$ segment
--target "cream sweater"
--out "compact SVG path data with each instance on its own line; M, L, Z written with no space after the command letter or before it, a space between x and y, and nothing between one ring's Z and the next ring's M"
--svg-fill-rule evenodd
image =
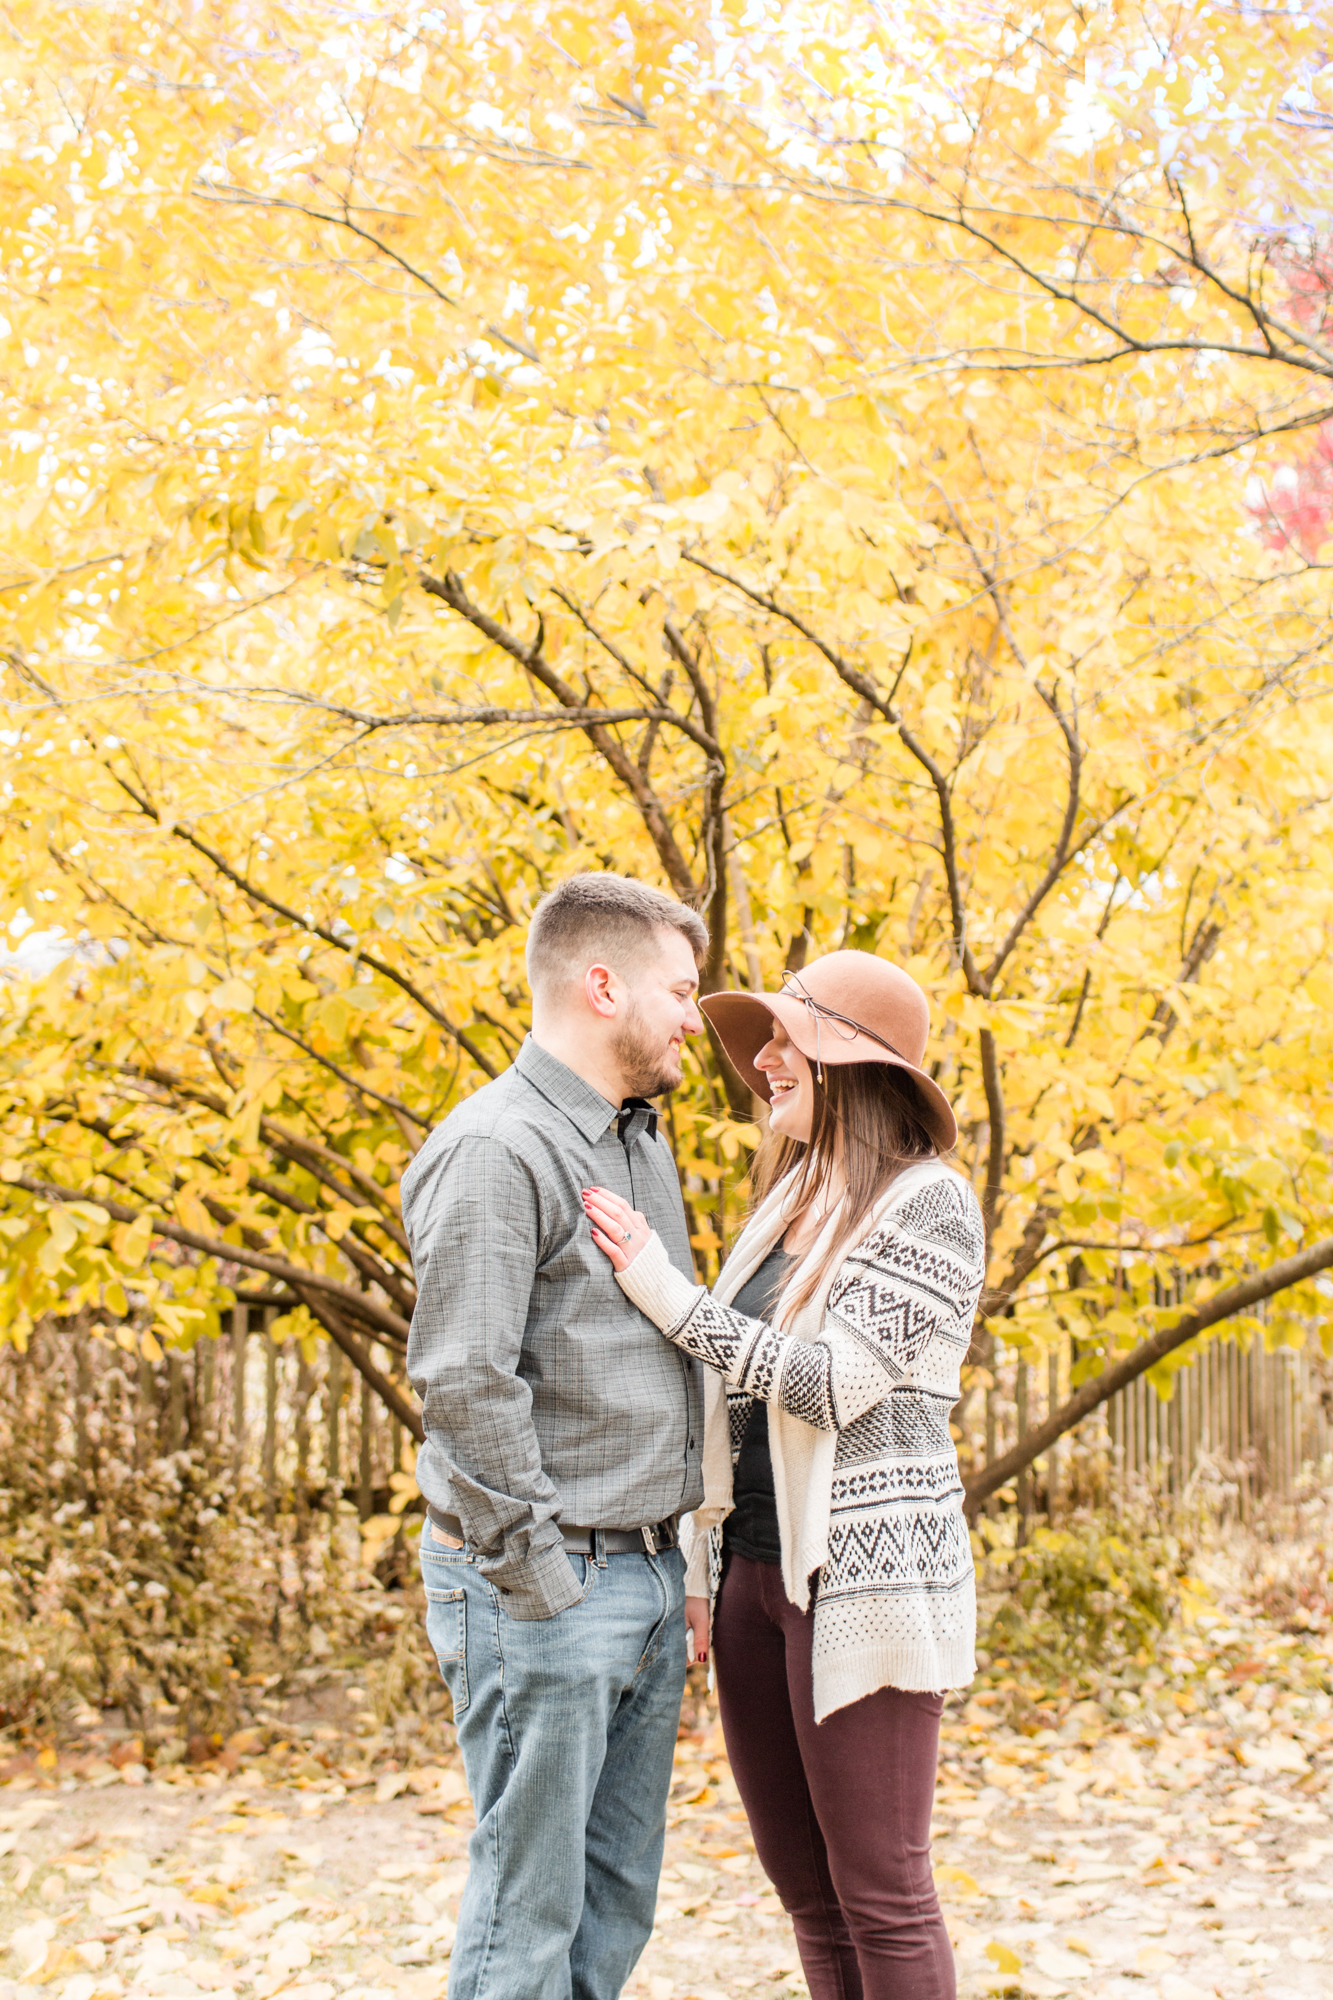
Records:
M813 1658L816 1720L884 1686L935 1691L965 1685L974 1676L975 1594L972 1557L950 1420L984 1275L984 1231L975 1195L967 1181L935 1159L911 1165L894 1180L859 1240L832 1271L822 1292L793 1317L785 1307L804 1270L821 1259L836 1227L836 1212L789 1278L769 1326L728 1309L729 1302L788 1227L789 1182L774 1189L738 1238L714 1292L693 1285L673 1267L656 1235L618 1279L627 1294L672 1341L708 1365L703 1502L687 1525L687 1589L702 1596L715 1581L721 1522L730 1511L733 1461L755 1397L767 1402L786 1595L804 1610L818 1572Z

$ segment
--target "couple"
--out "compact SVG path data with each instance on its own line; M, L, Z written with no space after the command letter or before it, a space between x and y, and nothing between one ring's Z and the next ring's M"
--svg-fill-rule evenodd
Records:
M700 1003L740 1075L772 1105L752 1215L713 1291L697 1286L675 1165L649 1100L679 1084L685 1037L703 1029L695 997L707 936L699 915L650 887L608 873L573 876L539 903L526 943L533 1026L511 1069L453 1110L403 1177L403 1209L419 1285L408 1360L426 1426L417 1476L430 1508L422 1539L428 1634L449 1690L477 1821L450 1974L449 2000L615 2000L651 1933L687 1653L706 1659L712 1622L722 1729L761 1861L792 1918L812 2000L950 2000L952 1957L931 1877L929 1830L942 1695L972 1678L975 1613L971 1555L949 1422L983 1276L982 1220L970 1184L942 1162L957 1137L949 1103L923 1068L927 1001L907 974L865 952L830 953L772 995L718 993Z

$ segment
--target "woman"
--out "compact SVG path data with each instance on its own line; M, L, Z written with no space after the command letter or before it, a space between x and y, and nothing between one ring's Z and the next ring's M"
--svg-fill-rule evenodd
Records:
M927 1000L910 976L868 953L842 951L820 958L776 994L719 993L701 1002L739 1073L772 1104L758 1203L713 1293L677 1273L643 1217L605 1189L584 1192L594 1236L627 1293L672 1341L710 1366L704 1506L694 1514L686 1621L706 1646L709 1583L717 1583L715 1629L719 1701L727 1749L763 1865L792 1917L812 2000L952 2000L953 1961L930 1871L929 1829L943 1692L971 1680L976 1617L972 1560L949 1421L983 1278L984 1230L971 1185L942 1161L957 1139L949 1102L922 1066L928 1026Z

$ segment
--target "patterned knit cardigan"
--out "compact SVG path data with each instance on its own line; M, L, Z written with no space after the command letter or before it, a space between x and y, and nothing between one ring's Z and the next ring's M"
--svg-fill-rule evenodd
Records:
M731 1509L731 1470L755 1398L767 1402L786 1591L792 1602L807 1607L810 1579L818 1572L813 1657L816 1720L885 1685L915 1691L965 1686L974 1675L975 1603L973 1564L950 1420L984 1275L984 1230L970 1184L935 1159L901 1171L881 1200L860 1239L833 1269L821 1293L793 1316L787 1303L811 1262L819 1263L836 1230L836 1211L787 1280L769 1326L732 1310L726 1304L780 1240L789 1222L789 1184L775 1188L746 1227L714 1292L693 1286L673 1267L655 1235L618 1279L628 1295L674 1342L710 1368L704 1456L705 1500L694 1516L695 1544L688 1586L696 1594L707 1588L702 1531L716 1544L721 1521Z

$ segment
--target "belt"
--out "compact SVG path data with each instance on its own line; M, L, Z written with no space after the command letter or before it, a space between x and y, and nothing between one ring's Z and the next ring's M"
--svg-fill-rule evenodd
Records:
M581 1527L558 1524L565 1549L572 1554L594 1556L597 1552L593 1538L600 1538L602 1553L607 1554L654 1554L676 1547L678 1543L677 1519L673 1516L655 1524L630 1529ZM426 1509L431 1522L458 1546L464 1546L467 1539L459 1519L438 1509L432 1504Z

